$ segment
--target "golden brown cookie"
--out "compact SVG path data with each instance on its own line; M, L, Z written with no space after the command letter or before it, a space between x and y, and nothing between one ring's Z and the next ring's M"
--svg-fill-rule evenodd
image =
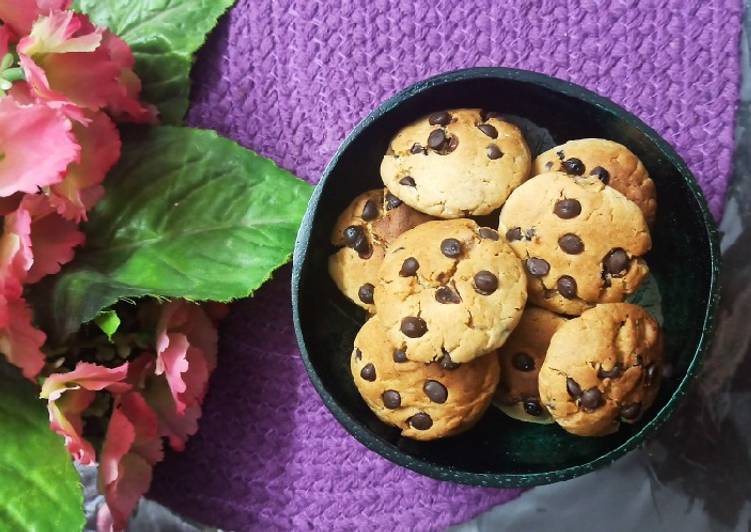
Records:
M513 189L529 177L531 166L531 155L523 136L517 127L492 113L484 113L478 109L456 109L433 113L400 130L392 141L381 165L381 174L383 181L392 193L417 210L442 218L452 218L487 214L501 206Z
M559 327L566 323L566 318L539 307L527 306L518 325L498 352L501 366L501 380L493 402L506 414L516 419L537 423L552 423L552 419L543 405L541 405L538 387L538 375L546 355L550 340Z
M499 348L519 321L526 299L526 279L519 260L494 229L480 227L469 218L428 222L402 234L392 245L383 261L375 291L375 304L390 341L401 349L406 349L412 359L423 362L430 362L445 354L455 362L466 362Z
M609 140L596 138L587 138L570 141L551 149L539 155L533 162L533 175L554 171L562 171L573 175L598 177L604 184L611 186L636 203L642 211L649 225L653 225L657 206L655 185L639 158L625 146Z
M329 272L338 288L353 302L373 313L373 290L377 277L377 273L389 244L405 231L434 218L416 211L405 204L382 188L363 193L356 198L339 217L331 236L331 243L342 248L329 257Z
M534 177L515 190L502 210L500 218L500 232L523 261L528 278L528 289L530 302L556 312L575 315L599 302L619 302L636 290L649 271L642 257L651 247L651 239L645 219L638 206L613 188L604 186L599 180L573 177L559 172L552 172Z
M539 376L539 387L541 399L557 423L569 432L583 436L600 436L616 431L621 421L633 423L652 405L659 389L663 359L663 344L661 331L656 321L641 307L624 303L598 305L564 324L553 336Z
M453 369L447 369L438 363L426 364L409 360L404 352L394 348L386 337L385 331L377 316L365 322L355 339L351 361L351 370L357 389L370 408L381 420L400 429L403 436L419 440L431 440L454 435L471 427L480 419L490 403L499 380L499 366L497 356L494 352L465 364L454 365Z

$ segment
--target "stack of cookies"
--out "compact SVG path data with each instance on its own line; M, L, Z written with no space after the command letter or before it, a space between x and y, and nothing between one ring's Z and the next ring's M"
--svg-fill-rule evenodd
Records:
M538 423L556 423L574 435L595 436L613 433L623 422L634 423L654 401L660 383L662 359L662 334L656 322L642 307L622 302L642 284L649 270L643 256L651 247L650 229L656 210L655 186L640 160L624 146L604 139L581 139L550 149L533 160L521 130L498 114L473 108L437 112L400 130L392 140L380 168L385 188L360 194L340 216L332 233L332 243L339 248L329 259L329 272L341 292L371 315L355 338L351 364L355 384L366 403L381 420L399 428L404 436L424 441L461 433L478 421L492 401L511 418ZM497 228L484 225L500 209Z

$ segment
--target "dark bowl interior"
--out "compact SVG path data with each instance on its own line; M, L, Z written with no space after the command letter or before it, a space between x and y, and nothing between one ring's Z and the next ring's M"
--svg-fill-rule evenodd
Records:
M674 410L696 370L710 335L717 299L717 277L719 262L716 229L694 178L673 149L645 124L613 103L575 85L538 74L502 68L485 68L452 72L418 83L379 106L348 136L325 171L311 201L299 234L294 256L293 299L295 325L302 355L313 384L332 413L363 444L396 463L433 477L465 483L501 487L515 487L548 483L580 475L619 457L652 433ZM641 158L657 186L659 212L653 232L653 251L646 257L659 287L665 319L666 355L672 366L672 376L665 379L656 403L639 423L602 438L576 438L554 425L542 426L514 421L492 407L477 426L460 436L429 443L416 442L400 437L399 431L380 422L359 397L349 372L349 358L355 334L365 319L364 313L341 295L327 274L327 257L332 251L328 238L337 216L359 192L382 186L378 167L391 137L399 128L432 111L460 107L477 107L520 116L547 130L556 144L582 137L602 137L625 144ZM534 155L549 147L534 134L528 139Z

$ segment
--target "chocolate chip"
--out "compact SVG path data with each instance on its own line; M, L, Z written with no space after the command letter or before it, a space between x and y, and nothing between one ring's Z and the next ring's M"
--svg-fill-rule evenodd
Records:
M622 374L622 367L617 363L609 370L604 370L601 366L598 370L597 377L600 379L610 378L611 379L615 379L619 378Z
M429 116L429 125L436 125L445 126L449 124L451 120L450 114L446 111L443 111L434 113Z
M394 209L398 207L402 204L401 200L389 192L385 195L386 201L386 210Z
M492 160L495 160L500 158L504 155L498 146L494 144L489 144L486 149L487 157Z
M575 158L571 158L564 161L561 166L562 170L569 174L574 175L581 176L585 171L585 167L581 160Z
M607 185L610 179L610 175L608 171L604 168L599 165L591 170L590 175L592 176L596 176L603 184Z
M462 301L459 295L453 290L447 286L442 286L437 289L435 293L435 297L436 301L442 304L458 304Z
M428 380L424 383L423 390L427 397L432 401L436 403L445 403L448 396L448 392L445 386L439 382L434 380Z
M559 217L563 219L570 219L578 216L581 212L581 205L579 201L575 199L564 199L556 202L554 209L554 213Z
M370 257L372 253L372 250L366 236L363 233L354 244L353 249L358 252L360 258L366 259Z
M408 421L410 425L414 428L418 430L427 430L431 428L433 424L431 417L427 413L420 412L410 417Z
M652 386L657 375L657 368L654 364L650 364L645 370L644 383L644 387L648 387Z
M625 274L628 269L630 261L626 252L620 248L615 248L606 255L603 261L605 272L613 276L619 277Z
M526 353L522 352L518 352L513 355L512 360L512 364L514 368L520 371L526 372L534 370L535 366L534 360L531 356Z
M395 409L400 407L401 403L401 398L399 393L395 390L385 390L382 395L382 400L385 407L389 409Z
M487 136L494 139L498 137L498 133L497 129L493 126L489 124L479 124L477 127Z
M360 375L364 380L372 382L376 380L376 371L374 365L370 362L361 369Z
M427 331L427 325L425 321L418 317L406 317L402 319L400 328L402 333L408 337L413 338L417 338L423 336Z
M483 239L487 239L497 241L499 238L498 232L492 228L486 227L481 227L478 232L479 232L479 236Z
M541 406L537 400L532 399L528 400L525 400L523 404L524 409L526 413L532 416L538 417L538 416L542 415L543 411Z
M533 257L526 259L525 266L529 274L534 277L542 277L548 274L550 267L548 262L543 259L535 257Z
M399 184L406 186L415 187L416 183L414 179L410 176L405 176L399 180Z
M400 277L407 277L415 275L419 267L419 262L413 257L409 257L405 259L399 272Z
M449 353L444 350L439 362L442 368L449 370L453 370L458 368L461 364L453 362Z
M551 170L553 166L553 162L551 161L547 161L549 162L545 163L545 169L549 171L550 170Z
M358 348L356 348L354 354L354 355L357 360L361 360L362 358L362 353L360 349Z
M595 410L603 405L605 401L600 390L596 386L585 391L581 394L580 401L581 406L586 410Z
M345 242L348 247L354 248L355 245L364 235L363 229L359 226L348 226L343 232Z
M376 219L378 217L379 213L378 207L376 205L372 200L367 200L363 208L361 216L364 220L369 221Z
M637 419L641 412L641 403L637 402L632 404L624 405L621 408L620 414L624 419L629 421Z
M477 292L483 295L489 295L496 291L498 287L498 279L496 275L491 272L483 270L474 275L474 287Z
M413 154L417 154L423 152L424 152L424 148L418 143L414 143L409 151Z
M373 304L374 285L370 283L365 283L359 288L358 292L358 296L361 301L366 304Z
M556 152L557 157L562 161L566 158L565 157L563 150Z
M535 228L528 228L524 233L526 239L528 240L532 240L536 233L536 232Z
M507 231L505 236L507 241L511 242L512 241L522 240L522 231L520 227L516 227L508 230Z
M572 233L567 233L560 237L558 241L559 246L565 253L574 255L582 253L584 250L584 244L582 240L576 235Z
M459 257L462 253L462 245L460 241L453 238L449 238L445 239L441 242L441 252L447 257L451 258L455 258Z
M573 379L567 376L566 383L566 388L568 393L572 398L577 399L582 395L582 391L580 385Z
M573 299L577 297L577 284L574 278L567 275L563 275L556 281L557 289L560 295L567 299Z
M395 363L404 363L408 361L406 354L403 350L395 350L393 353L393 359Z
M436 129L431 132L428 138L427 144L429 148L435 150L439 150L443 148L446 141L447 140L444 131L440 129Z

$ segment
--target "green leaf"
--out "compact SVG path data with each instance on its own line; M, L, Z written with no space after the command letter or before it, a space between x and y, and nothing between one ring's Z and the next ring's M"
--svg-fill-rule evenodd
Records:
M84 525L83 500L79 477L64 446L63 440L49 429L49 423L44 403L37 398L39 391L37 387L17 375L17 371L0 361L0 529L19 531L46 531L51 530L70 531L81 530Z
M117 331L121 323L121 321L115 310L109 310L100 313L94 320L99 329L106 334L109 341L112 342L112 337Z
M131 45L136 59L136 70L143 83L143 98L159 107L162 122L168 124L180 124L187 109L190 86L190 71L193 55L203 44L208 33L213 29L221 15L233 4L234 0L76 0L74 4L76 9L88 15L96 24L107 27Z
M143 131L124 141L121 161L108 177L106 197L95 207L85 228L88 244L63 271L36 286L32 294L38 318L47 332L59 339L74 331L120 299L147 296L201 300L227 301L248 296L269 278L274 270L289 260L298 228L312 189L270 161L210 131L185 128L161 127Z

